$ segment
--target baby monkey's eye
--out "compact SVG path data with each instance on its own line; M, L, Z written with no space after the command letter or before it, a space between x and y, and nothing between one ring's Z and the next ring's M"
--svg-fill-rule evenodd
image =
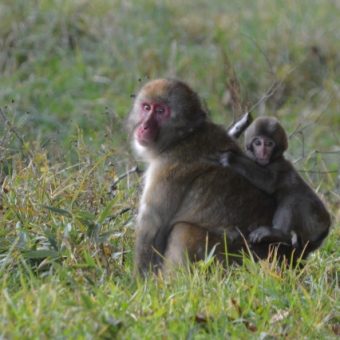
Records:
M275 143L274 142L269 140L270 141L266 141L265 144L265 146L270 147L274 147Z
M158 106L155 110L157 114L161 114L165 113L165 108L162 106Z

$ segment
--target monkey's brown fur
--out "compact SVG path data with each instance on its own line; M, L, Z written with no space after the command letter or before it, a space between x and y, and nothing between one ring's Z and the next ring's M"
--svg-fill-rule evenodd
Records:
M275 210L274 200L270 196L254 187L245 178L234 171L202 160L213 154L229 150L241 155L242 151L231 138L227 136L225 129L209 121L196 94L185 84L179 81L166 79L159 79L150 82L143 87L137 96L129 119L134 135L134 145L137 151L148 164L145 176L144 187L137 219L135 264L138 272L144 274L149 270L156 271L162 267L163 260L172 265L183 262L187 252L189 259L201 259L205 253L207 236L209 240L208 251L214 244L219 243L217 250L218 257L223 258L225 237L229 252L238 252L245 247L244 239L258 226L270 224ZM171 116L165 123L159 124L157 137L146 146L139 145L135 132L147 121L139 112L140 104L145 100L155 102L165 101L172 111ZM266 257L268 250L268 243L253 245L252 251L262 257Z

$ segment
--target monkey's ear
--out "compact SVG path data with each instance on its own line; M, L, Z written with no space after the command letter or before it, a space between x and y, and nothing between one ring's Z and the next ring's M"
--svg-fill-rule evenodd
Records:
M199 113L198 115L198 119L201 120L206 120L208 116L208 112L203 108L201 108Z
M277 125L277 130L274 135L274 139L276 143L276 149L274 152L276 155L281 156L287 150L288 146L288 140L287 135L285 132L285 131L281 125Z
M277 138L275 139L276 145L273 154L271 158L273 160L282 156L287 149L288 147L288 141L287 136L283 128L281 132L277 134Z
M196 114L193 116L189 118L189 119L191 126L191 130L200 127L203 123L207 121L207 113L203 110L205 109L199 108L198 113L196 110Z
M286 151L288 148L288 139L286 133L284 133L282 143L282 147L283 151L282 152Z
M252 152L253 151L252 142L253 144L253 139L251 138L245 138L245 147L246 151Z
M288 146L288 140L287 135L284 129L277 119L273 119L272 122L273 126L271 134L271 138L274 139L275 142L278 148L281 152L282 155L283 153L283 152L287 150Z

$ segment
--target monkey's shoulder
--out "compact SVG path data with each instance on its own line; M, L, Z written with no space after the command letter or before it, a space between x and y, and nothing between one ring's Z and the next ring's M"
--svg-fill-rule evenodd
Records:
M216 153L229 150L240 151L239 147L233 139L228 136L226 130L222 126L209 122L205 122L205 123L185 138L164 153L164 159L180 163L184 166L188 163L197 163L198 160Z
M240 150L239 146L238 145L233 138L230 137L227 132L224 126L216 124L209 122L208 121L203 135L202 133L202 137L206 139L207 143L208 144L221 149L230 150Z
M179 156L177 159L168 158L157 162L151 162L145 174L145 183L157 183L158 187L160 185L165 186L170 184L173 190L175 184L180 184L181 181L186 181L187 183L188 176L192 178L202 173L207 172L208 168L213 166L202 162L197 158L194 160L188 159L181 160Z
M309 184L304 180L292 163L288 160L283 158L276 162L270 164L271 171L277 171L277 181L278 185L277 189L277 193L280 197L289 196L291 200L295 200L304 199L307 197L311 199L318 199L316 194Z

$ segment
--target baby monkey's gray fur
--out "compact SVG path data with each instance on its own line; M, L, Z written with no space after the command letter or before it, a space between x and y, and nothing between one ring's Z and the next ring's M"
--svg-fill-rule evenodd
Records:
M258 188L273 196L277 203L277 208L273 218L273 226L261 226L250 233L249 238L250 242L254 243L266 241L291 243L298 248L306 248L311 251L319 247L324 239L328 234L331 223L330 215L322 201L314 191L301 177L290 162L284 158L283 154L288 146L287 136L283 128L276 118L269 117L262 117L255 120L245 132L245 146L248 157L229 151L221 154L219 161L223 166L231 168L243 176ZM264 138L273 145L273 149L268 159L268 164L264 165L257 164L256 146L255 142L257 138ZM231 129L236 138L241 135L234 132L237 124L243 132L244 127L242 123L237 122Z

